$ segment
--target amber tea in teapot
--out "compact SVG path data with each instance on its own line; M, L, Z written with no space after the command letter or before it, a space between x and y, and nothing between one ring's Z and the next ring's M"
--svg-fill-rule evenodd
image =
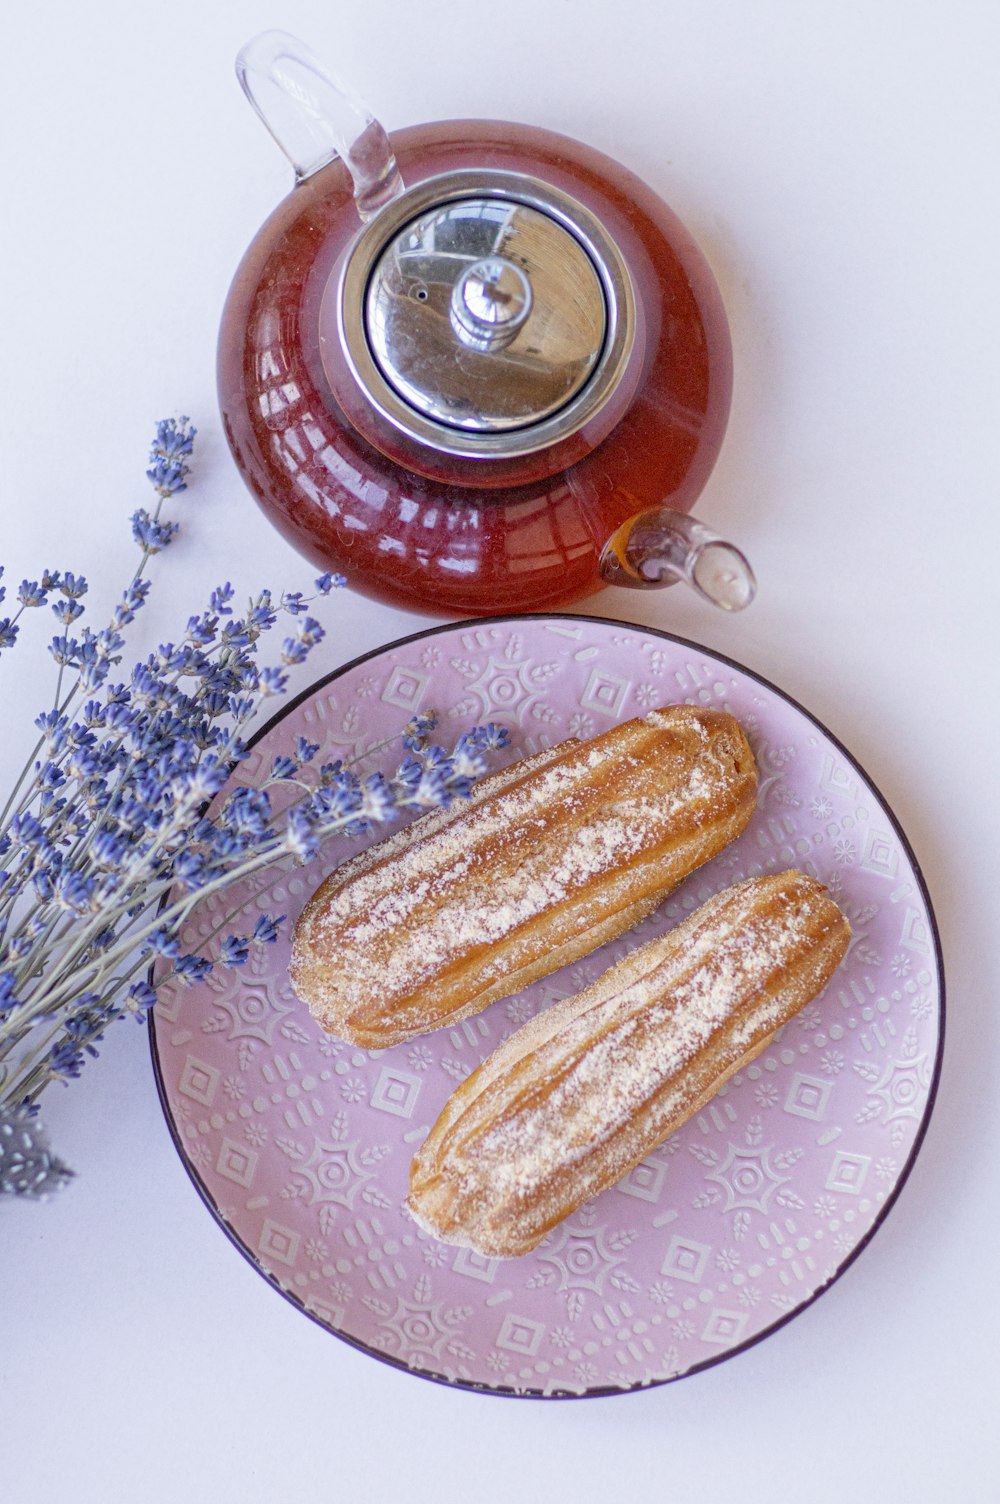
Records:
M342 572L357 590L401 606L455 616L555 609L611 583L644 587L687 580L701 595L730 610L753 598L754 576L739 550L687 515L705 484L721 445L730 406L732 365L728 326L718 288L701 253L677 218L647 186L615 161L576 141L535 127L490 121L442 122L386 133L293 37L271 32L248 44L237 68L250 100L296 167L296 186L264 225L244 256L227 299L219 342L219 390L225 430L237 464L262 509L296 548L320 566Z

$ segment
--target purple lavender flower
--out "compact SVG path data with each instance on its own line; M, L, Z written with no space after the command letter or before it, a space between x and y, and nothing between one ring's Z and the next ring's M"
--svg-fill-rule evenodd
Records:
M342 575L327 572L318 577L314 583L314 587L319 595L328 595L332 589L344 588L347 583L346 578Z
M52 901L57 907L70 913L83 914L89 910L94 889L94 879L71 867L63 866L58 872L53 885Z
M144 980L133 984L128 990L127 1001L134 1009L147 1011L155 1005L157 995L155 989Z
M180 943L177 935L165 927L159 927L152 932L145 941L143 948L144 954L174 959L180 955Z
M364 783L360 806L361 812L366 820L377 823L386 823L394 818L397 813L395 796L391 787L381 774L372 774Z
M508 729L504 726L490 722L484 726L476 728L467 735L475 739L476 745L483 751L503 749L509 745L510 738Z
M0 972L0 1017L9 1014L18 1006L18 1000L15 993L16 981L16 974L11 968Z
M220 952L219 963L228 968L238 968L245 964L249 955L249 942L247 938L234 935L229 935L223 942Z
M235 595L234 587L227 581L224 585L215 588L212 592L210 598L210 609L218 615L230 615L232 610L230 603Z
M179 531L179 525L175 522L161 522L144 508L139 508L132 514L131 521L133 538L146 553L155 554L167 547Z
M433 713L415 715L406 725L402 739L404 747L411 751L416 752L424 746L427 737L437 726L437 716Z
M21 584L18 593L18 599L23 607L30 608L43 606L47 601L47 593L38 582L24 580Z
M192 986L213 971L213 963L204 957L196 955L186 955L178 958L175 963L172 973L186 986ZM155 991L152 998L155 1002Z
M271 944L277 940L281 926L287 916L281 915L276 918L262 913L256 922L252 937L253 941L259 944Z
M259 684L260 692L266 696L275 695L283 693L287 686L287 675L282 673L276 668L263 668L259 674Z
M55 587L68 599L77 600L87 593L88 587L86 579L82 576L77 577L71 572L65 572L61 577L55 576Z
M156 435L150 454L150 467L145 474L160 497L165 499L186 490L186 478L190 471L187 461L193 451L193 444L197 431L186 417L164 420L157 425Z
M288 819L285 831L285 846L288 852L299 861L304 863L312 859L318 850L320 838L317 829L317 819L306 806L297 806L292 811Z

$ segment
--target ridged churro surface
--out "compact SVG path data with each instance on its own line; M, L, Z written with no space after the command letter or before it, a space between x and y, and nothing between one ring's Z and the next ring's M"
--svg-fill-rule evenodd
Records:
M294 989L328 1031L365 1048L382 1048L458 1021L594 950L645 917L689 873L728 845L748 824L756 803L757 775L752 753L738 722L724 712L679 705L622 724L588 742L564 742L481 781L472 799L432 813L335 871L308 901L295 929L290 974Z
M579 995L558 1002L520 1028L453 1093L413 1162L408 1206L417 1221L437 1237L495 1258L528 1253L562 1218L624 1175L702 1106L733 1073L763 1049L775 1032L825 987L848 947L850 930L842 913L821 885L798 871L745 880L713 898L675 930L640 947Z

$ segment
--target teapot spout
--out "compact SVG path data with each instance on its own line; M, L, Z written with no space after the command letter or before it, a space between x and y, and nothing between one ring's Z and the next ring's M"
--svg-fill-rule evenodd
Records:
M237 77L252 107L293 166L297 182L307 178L336 157L342 157L351 174L359 217L366 222L404 189L389 138L381 125L354 94L342 86L299 39L285 32L270 29L244 45L236 60Z
M757 590L754 574L741 550L692 517L664 507L644 510L617 529L604 549L599 567L605 583L634 588L661 588L684 580L703 598L727 612L741 610L750 604Z

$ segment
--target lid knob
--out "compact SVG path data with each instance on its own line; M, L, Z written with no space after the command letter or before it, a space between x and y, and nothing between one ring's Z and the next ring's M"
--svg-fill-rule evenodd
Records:
M455 332L465 345L479 351L499 350L509 344L530 314L533 300L531 285L525 273L511 261L499 256L492 256L475 262L465 270L454 287L450 303L451 324Z

